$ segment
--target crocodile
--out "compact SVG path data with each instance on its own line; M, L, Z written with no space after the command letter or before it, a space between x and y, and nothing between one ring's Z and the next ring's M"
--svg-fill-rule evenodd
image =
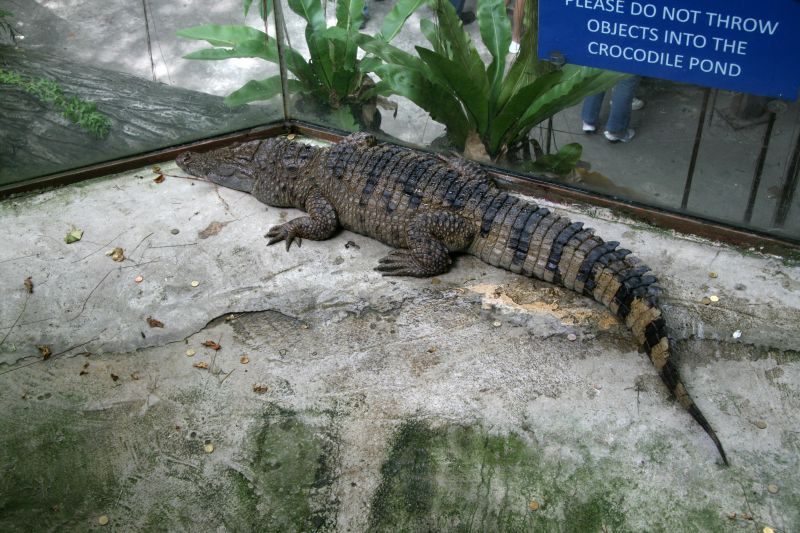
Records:
M650 268L615 241L604 242L592 229L537 204L501 190L479 164L456 157L436 156L393 144L380 144L368 133L355 133L330 146L314 146L280 137L244 142L206 152L182 152L175 161L187 174L251 194L268 206L300 208L308 214L268 229L269 245L284 241L288 252L293 242L300 246L302 239L325 240L341 228L374 238L396 249L379 261L376 270L387 276L431 277L446 272L452 263L451 254L464 251L491 265L562 286L600 302L627 325L639 346L645 350L668 390L712 439L725 465L729 462L718 436L688 393L671 356L671 344L658 298L662 291Z

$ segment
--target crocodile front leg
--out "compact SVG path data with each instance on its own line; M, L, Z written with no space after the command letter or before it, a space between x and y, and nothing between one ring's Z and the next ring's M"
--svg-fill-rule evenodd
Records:
M474 230L465 218L445 210L426 213L420 213L408 224L406 237L407 249L395 250L380 260L376 270L387 276L429 277L446 272L452 262L450 252L466 250L474 237Z
M314 240L324 240L332 236L339 226L338 219L335 209L328 200L324 198L318 189L314 188L309 193L305 203L305 209L309 216L298 217L278 226L272 227L265 236L269 238L268 246L285 240L287 252L292 242L296 242L299 248L303 238Z

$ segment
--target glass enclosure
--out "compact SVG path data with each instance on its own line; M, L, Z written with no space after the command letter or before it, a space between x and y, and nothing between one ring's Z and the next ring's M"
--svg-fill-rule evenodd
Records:
M284 119L279 96L250 106L230 107L223 98L251 78L261 79L278 72L277 64L231 52L227 61L203 59L212 55L202 51L209 43L196 40L204 37L226 39L225 26L249 24L263 29L263 24L255 7L245 18L241 2L205 0L189 2L105 2L46 0L38 1L0 0L0 185L143 153ZM189 59L193 51L198 59Z
M799 104L651 78L643 78L634 89L627 142L610 142L605 134L614 97L605 97L591 133L582 112L585 97L625 80L620 74L536 60L536 1L471 0L456 11L449 2L413 0L281 0L276 4L261 0L103 2L54 0L2 1L0 64L3 78L0 84L0 185L287 119L344 131L368 130L384 140L467 157L503 170L610 197L766 233L794 241L800 241L800 201L796 192L800 154L800 108ZM88 111L70 115L65 106L79 107L85 101Z

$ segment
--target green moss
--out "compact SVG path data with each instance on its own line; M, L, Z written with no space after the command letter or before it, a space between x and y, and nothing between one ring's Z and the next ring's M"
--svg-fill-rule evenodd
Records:
M254 491L258 496L257 510L253 512L253 520L259 524L253 531L309 531L332 530L335 525L336 506L330 500L330 492L335 479L335 470L338 461L336 439L328 430L304 422L294 412L272 405L266 411L263 422L254 439L254 450L251 466L255 476Z
M96 104L73 96L68 98L64 93L62 87L55 81L44 78L37 78L24 76L16 72L0 68L0 83L15 86L43 102L53 106L65 117L98 138L103 138L107 136L111 127L110 117L96 110Z
M371 501L369 531L415 532L420 531L448 531L625 532L645 529L655 531L719 531L727 526L726 520L714 506L688 502L687 498L660 491L650 499L642 493L636 479L624 476L631 469L609 459L594 459L581 444L549 442L549 446L561 446L579 458L563 464L549 455L537 443L517 434L493 435L481 427L447 426L435 428L420 420L409 420L399 427L390 443L388 454L381 468L381 482ZM539 507L532 511L529 505L535 500ZM651 451L656 454L660 451L655 446ZM630 524L629 514L636 523ZM682 508L674 504L680 500Z
M85 431L102 420L102 413L77 413L38 406L34 408L15 411L4 411L0 420L3 436L0 445L0 528L3 532L25 531L33 524L41 531L57 528L61 530L84 529L90 519L111 503L119 495L118 476L108 450L114 447L104 434Z

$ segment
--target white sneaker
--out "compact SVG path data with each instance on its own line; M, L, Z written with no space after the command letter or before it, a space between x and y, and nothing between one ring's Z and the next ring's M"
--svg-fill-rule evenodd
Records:
M645 106L645 102L643 100L634 97L631 104L631 109L632 111L636 111L641 109Z
M582 130L583 132L588 134L595 133L596 129L596 126L583 122L582 125Z
M615 134L605 130L604 134L607 140L613 143L622 142L626 143L630 141L634 138L635 134L635 130L630 128L623 134Z
M514 54L515 54L519 53L520 49L520 43L516 42L512 40L512 41L509 47L509 53Z

